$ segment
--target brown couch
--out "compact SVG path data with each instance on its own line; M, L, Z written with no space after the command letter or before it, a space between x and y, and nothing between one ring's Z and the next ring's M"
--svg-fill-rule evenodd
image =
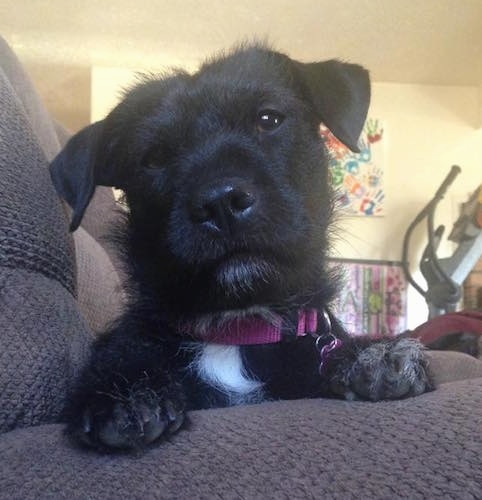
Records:
M123 303L119 269L103 238L108 225L116 215L110 191L100 188L81 229L73 235L68 233L66 212L51 186L47 163L58 152L64 133L48 116L26 75L5 43L0 40L0 496L10 499L67 498L91 499L132 498L482 498L482 363L465 355L453 353L432 353L430 366L439 384L437 391L403 401L370 403L323 400L302 400L193 412L191 428L141 455L102 455L73 447L65 438L59 417L69 386L85 359L94 333L116 314Z

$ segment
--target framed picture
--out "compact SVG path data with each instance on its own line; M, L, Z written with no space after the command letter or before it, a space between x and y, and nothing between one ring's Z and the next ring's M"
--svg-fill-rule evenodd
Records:
M354 335L387 336L394 336L406 330L407 298L407 283L400 263L387 261L369 261L345 259L331 259L331 264L342 272L343 282L340 292L334 304L334 311L350 334Z

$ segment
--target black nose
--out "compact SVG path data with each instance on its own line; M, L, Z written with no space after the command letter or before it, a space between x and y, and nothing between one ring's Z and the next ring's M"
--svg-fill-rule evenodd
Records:
M198 191L193 197L191 205L191 216L193 221L206 227L212 230L224 232L234 232L240 224L248 219L253 213L256 202L256 200L253 190L244 185L239 183L228 182L212 185Z

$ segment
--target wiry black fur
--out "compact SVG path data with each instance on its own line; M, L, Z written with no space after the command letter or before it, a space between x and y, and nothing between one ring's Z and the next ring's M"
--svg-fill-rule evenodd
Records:
M336 290L336 281L327 269L328 230L332 215L332 195L328 176L327 155L318 130L322 120L340 140L354 150L368 110L370 90L367 72L361 67L333 61L305 65L261 46L247 46L208 61L194 76L181 72L160 78L150 78L131 90L107 118L76 134L52 164L52 177L57 189L73 208L72 230L78 226L97 184L123 188L130 210L124 231L126 259L131 279L129 308L115 325L95 345L91 360L78 383L68 408L69 430L84 443L100 448L137 448L179 429L187 410L232 404L233 398L202 380L191 367L196 355L185 343L193 338L180 334L181 326L192 325L193 333L203 335L199 324L222 322L227 315L276 314L282 317L286 328L295 327L299 308L327 310ZM345 344L330 357L320 376L318 369L320 358L311 336L271 345L241 347L241 355L247 373L264 384L261 392L245 400L331 396L377 400L419 394L431 387L420 346L408 340L374 343L370 341L349 339L333 317L334 332ZM271 126L262 123L259 112L268 113Z

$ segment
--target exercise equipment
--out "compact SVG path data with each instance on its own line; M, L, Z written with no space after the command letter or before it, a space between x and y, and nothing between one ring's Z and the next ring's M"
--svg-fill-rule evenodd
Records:
M402 255L402 264L405 275L408 281L426 300L429 310L429 319L455 310L462 297L462 285L465 280L482 255L482 184L476 189L467 202L462 205L461 212L450 233L448 239L458 244L451 257L444 258L438 258L437 251L445 231L445 226L441 225L434 229L434 217L437 206L450 186L461 171L460 166L454 165L432 199L415 218L408 228L404 237ZM428 241L420 262L420 270L427 283L426 290L416 282L410 272L408 258L411 237L414 230L425 218L427 222Z

